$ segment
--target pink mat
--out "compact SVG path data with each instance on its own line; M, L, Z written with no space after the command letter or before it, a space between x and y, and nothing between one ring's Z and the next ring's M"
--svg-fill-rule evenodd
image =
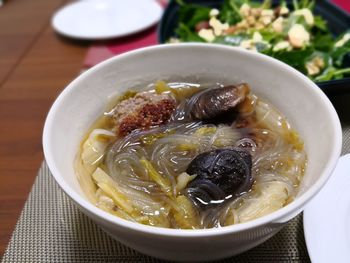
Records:
M97 44L90 47L87 53L86 57L84 61L84 67L87 68L91 67L101 62L106 59L125 52L139 48L158 44L157 35L157 26L154 26L140 33L125 37L117 39L112 41L107 44ZM350 13L350 0L333 0L333 2L342 8ZM167 0L157 0L162 6L166 6Z

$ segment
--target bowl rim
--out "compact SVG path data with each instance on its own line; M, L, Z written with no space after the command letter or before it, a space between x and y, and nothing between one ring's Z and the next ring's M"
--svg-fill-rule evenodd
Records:
M66 194L85 211L91 213L98 218L114 225L139 232L161 236L182 237L190 238L216 236L237 233L262 226L271 223L278 223L285 218L295 213L293 217L302 210L306 202L318 193L329 178L336 165L341 152L342 142L342 132L339 118L333 106L327 97L314 83L301 73L288 65L266 55L245 50L237 47L233 47L217 44L189 43L181 43L179 44L166 44L158 45L142 48L127 52L104 61L82 73L63 89L51 107L45 121L42 140L45 159L53 177ZM306 86L322 101L332 118L330 124L333 128L334 137L333 146L329 161L317 181L304 193L295 200L286 206L274 212L248 222L217 228L189 230L185 229L172 229L145 225L129 221L110 214L100 209L76 192L72 187L68 185L60 174L59 169L54 162L50 140L52 127L54 123L55 116L61 102L65 99L78 83L84 81L89 76L102 68L114 63L118 63L119 60L126 59L134 56L138 56L146 52L154 53L158 50L180 49L188 49L187 48L206 49L211 52L217 50L242 53L246 56L259 60L265 60L267 64L272 63L288 72L295 77L300 78L307 84Z

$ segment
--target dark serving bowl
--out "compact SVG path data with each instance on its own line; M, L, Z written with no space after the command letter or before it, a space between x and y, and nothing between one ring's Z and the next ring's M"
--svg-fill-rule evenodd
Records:
M333 35L337 36L350 28L350 16L348 13L329 1L325 0L317 0L316 3L314 12L317 14L322 16L328 23L329 28ZM167 7L159 24L158 31L158 41L161 43L166 43L169 38L176 35L175 30L178 24L178 18L179 6L176 1L172 0ZM341 79L315 83L328 95L350 92L350 77ZM223 0L186 0L187 3L192 3L217 8L222 4ZM350 67L350 54L344 59L344 67ZM271 1L277 4L281 1ZM287 3L291 3L293 1L287 1Z

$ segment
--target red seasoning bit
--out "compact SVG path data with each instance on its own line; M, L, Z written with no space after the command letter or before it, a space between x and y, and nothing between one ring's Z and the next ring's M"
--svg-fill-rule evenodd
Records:
M197 23L195 27L196 32L198 32L203 29L209 29L210 27L210 25L208 21L202 21L198 23Z

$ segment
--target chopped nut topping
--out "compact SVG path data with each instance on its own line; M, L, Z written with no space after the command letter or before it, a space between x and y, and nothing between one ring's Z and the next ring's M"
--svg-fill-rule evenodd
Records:
M218 36L222 35L223 31L228 29L229 27L228 23L224 23L224 24L219 21L216 17L211 17L210 22L209 20L209 25L211 26L213 30L215 35Z
M272 27L275 32L280 33L283 31L283 25L284 19L281 17L277 18L272 24Z
M237 27L241 30L239 31L244 31L244 30L249 28L249 25L245 19L242 20L242 21L237 24Z
M272 22L272 18L269 16L262 16L259 21L260 21L265 25L267 26L268 25Z
M258 30L264 29L265 27L265 26L262 22L258 21L255 25L255 28Z
M263 16L274 17L274 13L273 10L269 9L265 9L261 11L261 16Z
M240 44L240 47L250 50L254 50L255 49L256 51L256 48L251 39L247 40L243 40Z
M305 64L305 66L307 70L309 75L315 75L319 74L324 67L325 67L325 63L322 57L316 56L310 61Z
M324 69L325 64L324 59L320 57L317 56L312 60L314 64L318 67L322 69L323 67Z
M289 9L286 7L281 7L280 12L279 10L279 15L287 15L289 13Z
M277 51L286 49L291 48L291 46L289 42L287 41L282 41L278 43L274 46L273 51L275 52Z
M253 15L255 17L259 17L261 15L262 9L260 8L252 8L251 11L251 15Z
M255 17L253 16L248 16L246 20L248 24L252 27L255 25L256 21Z
M293 27L289 30L288 35L289 41L292 46L296 48L301 48L308 43L310 39L310 35L305 29L303 25L299 24L296 24L292 26Z
M313 75L318 75L316 74L320 73L320 69L314 64L311 62L307 62L305 66L307 70L308 74L312 76Z
M209 14L210 17L214 17L219 15L219 10L214 8L213 10L212 8Z
M240 10L240 14L244 17L245 17L249 16L251 8L248 4L244 3L241 7Z
M214 33L212 29L201 29L198 33L198 35L204 39L209 42L212 42L215 38L215 37Z

